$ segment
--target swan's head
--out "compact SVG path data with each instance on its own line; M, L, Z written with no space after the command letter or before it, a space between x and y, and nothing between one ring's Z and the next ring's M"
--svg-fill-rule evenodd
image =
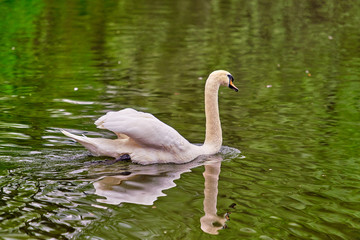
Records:
M210 74L209 78L212 78L216 80L220 85L230 87L228 88L234 89L237 93L238 89L234 84L234 79L232 75L228 72L223 70L216 70Z

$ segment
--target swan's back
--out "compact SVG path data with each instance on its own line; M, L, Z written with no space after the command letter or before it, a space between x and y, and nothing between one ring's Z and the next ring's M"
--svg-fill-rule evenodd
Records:
M129 108L114 112L109 112L105 115L99 118L95 123L99 129L107 129L115 133L119 138L128 137L143 147L149 147L159 149L164 149L177 151L182 149L182 147L186 147L186 145L190 143L184 138L173 128L162 122L151 114L142 112Z

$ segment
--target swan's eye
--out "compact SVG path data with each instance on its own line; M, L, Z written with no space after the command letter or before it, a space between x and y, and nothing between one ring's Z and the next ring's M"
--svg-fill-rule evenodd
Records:
M229 80L233 82L234 80L233 76L229 74L227 75L229 79Z

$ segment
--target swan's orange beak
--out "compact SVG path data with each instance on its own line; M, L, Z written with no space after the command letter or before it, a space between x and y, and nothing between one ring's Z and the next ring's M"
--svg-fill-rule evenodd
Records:
M233 89L237 92L238 92L238 88L234 85L232 80L230 80L229 83L229 88Z

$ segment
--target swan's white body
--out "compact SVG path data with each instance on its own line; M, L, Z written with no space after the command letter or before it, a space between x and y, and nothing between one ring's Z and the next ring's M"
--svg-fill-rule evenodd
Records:
M93 155L100 156L108 156L116 158L126 154L130 156L131 160L136 163L142 164L165 163L185 163L190 161L201 155L214 154L220 150L222 143L222 134L218 106L218 90L220 85L229 86L237 91L237 88L232 84L233 79L230 73L222 70L212 72L206 82L205 89L206 136L204 144L201 146L191 144L174 129L159 120L151 114L140 112L130 108L124 109L117 112L109 112L105 115L99 118L95 123L99 129L107 129L115 133L119 137L116 139L90 138L83 136L78 136L61 129L62 133L80 143L88 149Z

